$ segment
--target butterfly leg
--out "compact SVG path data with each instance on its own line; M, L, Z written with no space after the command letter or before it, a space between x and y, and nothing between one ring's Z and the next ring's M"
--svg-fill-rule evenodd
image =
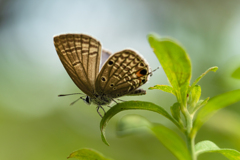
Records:
M117 104L118 104L113 98L112 100Z
M96 109L97 109L97 111L101 118L103 118L102 114L99 112L99 108L101 108L104 112L104 116L106 112L105 112L104 108L100 105L98 105Z
M125 102L124 100L118 99L116 100L120 101Z

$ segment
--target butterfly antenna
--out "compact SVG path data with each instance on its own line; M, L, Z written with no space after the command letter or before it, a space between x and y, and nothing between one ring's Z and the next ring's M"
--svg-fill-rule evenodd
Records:
M81 93L73 93L71 94L61 94L57 96L59 97L72 95L79 94L85 95Z
M82 99L85 100L81 97L71 103L70 105L71 105L75 104L78 100Z
M152 76L152 73L159 69L161 67L157 67L157 68L150 72L148 75Z

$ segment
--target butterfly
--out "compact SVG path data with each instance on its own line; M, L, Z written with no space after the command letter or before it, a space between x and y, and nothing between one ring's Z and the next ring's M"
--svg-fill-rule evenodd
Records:
M149 65L140 54L135 51L131 49L126 49L113 54L104 50L102 50L102 46L100 42L94 38L88 35L82 34L62 34L60 35L54 36L53 41L58 55L64 67L71 78L76 85L80 90L86 94L85 98L79 97L82 99L88 104L92 103L97 105L97 110L98 114L102 117L101 113L99 111L99 107L103 110L105 115L105 111L101 105L107 105L111 103L116 98L127 95L142 95L147 94L145 90L138 88L147 82L151 74ZM66 96L64 95L58 95L61 96Z

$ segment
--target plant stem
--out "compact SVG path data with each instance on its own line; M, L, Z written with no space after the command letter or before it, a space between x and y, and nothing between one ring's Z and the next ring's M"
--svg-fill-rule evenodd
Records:
M187 146L189 151L191 155L192 160L196 160L194 145L195 145L194 142L194 138L191 134L192 128L193 120L191 115L187 109L188 108L184 106L183 108L182 106L182 112L185 118L186 122L186 131L185 133L187 142Z
M195 151L194 145L195 146L194 142L194 138L193 138L188 135L186 135L187 141L187 145L189 152L190 150L192 160L196 160Z

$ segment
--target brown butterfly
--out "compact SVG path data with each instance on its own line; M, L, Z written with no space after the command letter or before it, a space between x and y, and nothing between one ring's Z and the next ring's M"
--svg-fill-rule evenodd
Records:
M105 112L101 105L107 105L111 103L116 98L126 95L141 95L146 94L146 91L142 89L137 89L142 85L147 82L151 73L148 63L140 56L137 52L130 49L126 49L111 55L110 53L103 50L100 42L94 38L90 36L83 34L64 34L60 35L54 36L54 44L59 57L61 61L67 72L77 86L82 91L87 95L85 99L81 97L79 97L89 104L93 103L97 105L97 111L102 118L102 116L99 111L100 107ZM99 70L101 58L102 58L101 70ZM64 95L58 95L61 96L66 96Z

